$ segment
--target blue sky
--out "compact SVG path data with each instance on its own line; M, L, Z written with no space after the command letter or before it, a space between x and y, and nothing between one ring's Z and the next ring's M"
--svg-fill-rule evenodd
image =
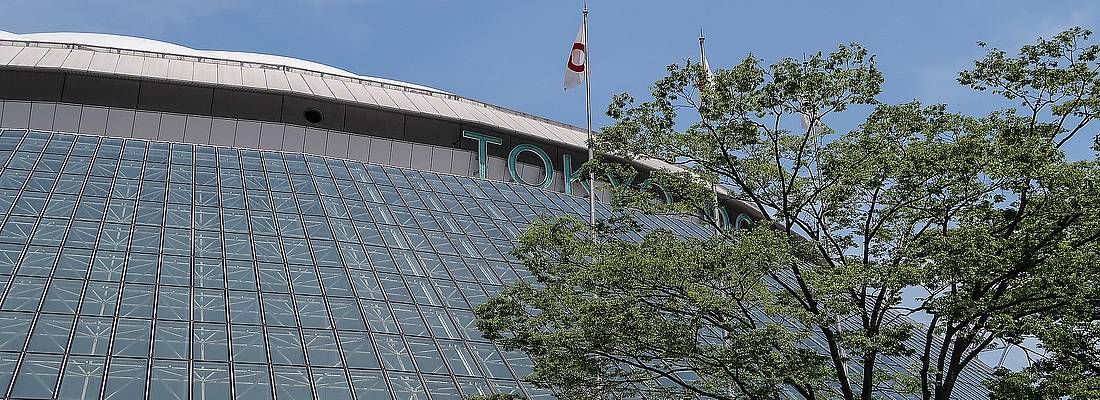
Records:
M6 0L0 4L0 29L14 32L75 31L124 34L168 41L196 48L261 52L292 56L344 68L359 73L433 86L472 98L577 125L584 124L583 93L579 90L562 92L561 83L568 49L580 22L580 1L336 0L191 0L185 1L135 0ZM1095 29L1100 3L1083 0L1054 2L1014 1L825 2L803 1L752 2L683 0L677 1L591 0L590 49L596 126L609 123L602 113L611 95L624 91L642 95L668 64L697 57L697 38L700 27L707 33L708 57L715 68L732 65L751 52L770 61L834 48L839 43L858 41L875 53L887 79L882 100L892 102L913 100L950 103L955 110L982 113L1005 105L989 95L976 93L955 84L955 74L983 53L974 43L980 40L1011 50L1041 35L1048 36L1074 24ZM830 123L841 132L853 128L859 117Z

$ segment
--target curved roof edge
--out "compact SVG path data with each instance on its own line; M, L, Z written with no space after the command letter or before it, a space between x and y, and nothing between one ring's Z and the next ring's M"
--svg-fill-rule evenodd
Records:
M275 66L282 66L321 73L348 77L443 93L448 93L439 89L407 82L357 74L343 69L320 63L287 56L271 54L220 50L210 50L196 49L168 42L140 37L100 33L62 32L49 32L18 34L0 30L0 40L5 40L82 45L145 52L149 52L209 59L219 59Z

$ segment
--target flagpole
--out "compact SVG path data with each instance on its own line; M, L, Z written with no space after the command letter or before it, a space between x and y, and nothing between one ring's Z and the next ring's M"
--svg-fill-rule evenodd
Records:
M589 161L595 160L595 156L593 148L594 144L592 129L591 96L591 91L589 75L590 67L588 53L589 55L588 28L588 12L587 3L586 1L582 12L583 16L582 25L584 45L584 70L586 115L587 119L588 157ZM594 176L594 172L590 168L589 175L590 224L594 227L596 223L596 211L595 194L596 188Z
M702 63L705 58L705 54L704 47L705 36L703 35L703 31L704 30L700 29L699 43L700 51L700 63Z
M712 186L713 200L713 218L715 225L715 235L720 237L722 230L720 212L720 206L718 194L718 181ZM700 31L699 41L700 61L700 67L709 69L708 63L706 62L704 42L705 42L705 37L701 28ZM700 90L700 103L702 103L702 98L703 92L711 82L709 82L710 75L710 71L706 70L700 77L704 80L703 84L699 86Z

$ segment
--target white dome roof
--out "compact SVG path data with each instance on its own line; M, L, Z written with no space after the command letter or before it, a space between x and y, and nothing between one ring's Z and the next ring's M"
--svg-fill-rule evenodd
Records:
M162 41L138 37L96 33L58 32L17 34L0 30L0 40L14 40L84 45L196 57L222 59L240 62L282 66L328 74L367 80L424 90L445 93L445 91L421 85L382 78L360 75L335 67L315 62L285 56L256 53L213 50L199 50L176 44Z

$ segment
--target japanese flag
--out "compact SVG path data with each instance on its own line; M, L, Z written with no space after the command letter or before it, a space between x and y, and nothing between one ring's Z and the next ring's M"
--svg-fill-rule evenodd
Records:
M585 33L585 26L582 24L570 51L564 78L564 87L566 90L575 87L584 82L587 65L587 53Z

